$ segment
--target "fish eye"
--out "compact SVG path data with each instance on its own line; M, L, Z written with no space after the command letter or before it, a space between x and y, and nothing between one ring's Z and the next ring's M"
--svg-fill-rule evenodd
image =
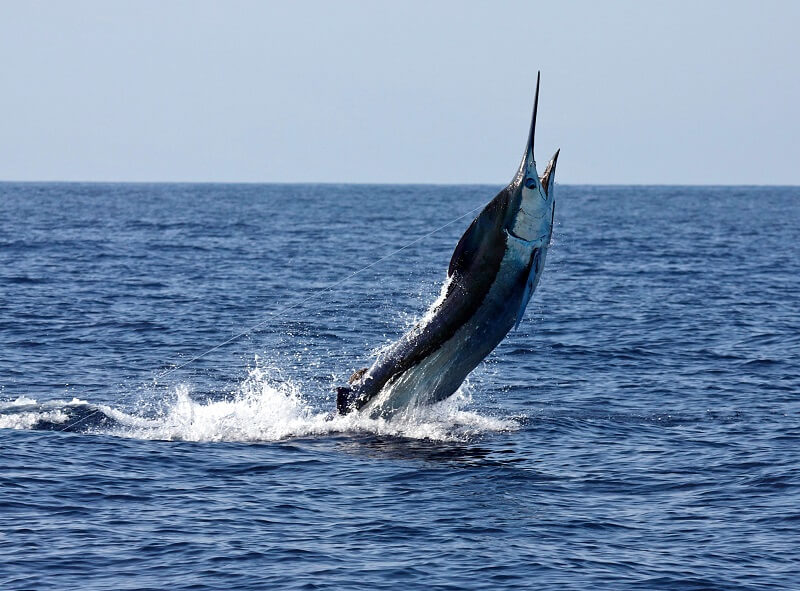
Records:
M536 181L533 177L529 177L525 179L524 184L526 188L531 189L537 188L536 187Z

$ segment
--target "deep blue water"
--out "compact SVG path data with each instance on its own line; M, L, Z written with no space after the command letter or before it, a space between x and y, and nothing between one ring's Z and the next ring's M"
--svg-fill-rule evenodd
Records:
M490 199L499 187L460 186L2 184L0 190L0 589L609 589L756 590L800 588L800 187L558 187L554 241L540 285L519 330L512 332L453 400L393 421L329 418L335 386L421 316L438 293L453 247L471 219L464 218L328 291L319 291ZM260 322L259 328L172 373L162 374Z

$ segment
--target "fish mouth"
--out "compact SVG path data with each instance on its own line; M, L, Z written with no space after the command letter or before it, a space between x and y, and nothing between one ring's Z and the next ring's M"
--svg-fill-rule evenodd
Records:
M542 187L548 197L551 195L554 182L557 161L560 153L560 148L557 149L547 166L543 174L540 179Z

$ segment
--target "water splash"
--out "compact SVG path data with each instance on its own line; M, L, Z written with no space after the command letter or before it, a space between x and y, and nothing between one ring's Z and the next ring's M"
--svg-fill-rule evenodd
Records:
M449 399L434 405L408 408L389 419L371 418L354 413L342 417L320 410L306 400L299 387L290 381L273 379L274 372L257 366L250 369L247 376L232 393L219 400L194 400L188 386L182 385L175 388L156 413L131 412L104 405L93 405L84 400L38 402L29 398L21 397L14 401L0 404L0 428L77 431L87 433L102 433L131 438L176 441L273 441L295 437L323 436L338 434L370 434L442 441L467 441L483 433L518 429L519 424L513 420L488 417L467 409L471 401L468 386L464 386Z

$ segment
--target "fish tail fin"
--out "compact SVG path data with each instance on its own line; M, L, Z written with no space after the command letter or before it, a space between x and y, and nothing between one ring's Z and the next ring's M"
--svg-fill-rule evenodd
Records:
M339 415L347 415L353 408L354 397L352 388L346 386L337 388L337 411Z

